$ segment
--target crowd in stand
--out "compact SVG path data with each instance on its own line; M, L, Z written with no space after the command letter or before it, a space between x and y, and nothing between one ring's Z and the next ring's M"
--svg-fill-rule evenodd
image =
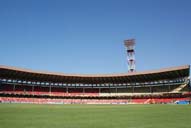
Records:
M124 95L127 93L132 94L128 92L133 88L121 88L117 89L113 88L112 89L108 88L101 89L95 88L74 88L48 87L38 86L16 85L10 85L2 84L0 88L0 102L5 103L24 103L45 104L142 104L163 103L174 103L178 101L190 100L191 93L190 92L186 90L187 93L168 93L169 87L165 87L161 86L153 88L152 90L157 90L158 94L148 93L151 89L148 87L137 87L132 90L136 91L135 92L134 95ZM125 94L123 95L108 95L111 94L114 93ZM175 86L170 87L171 91ZM102 94L108 94L106 95L100 95ZM162 91L164 93L159 93ZM166 90L164 91L161 90ZM141 93L144 92L143 94Z
M25 103L42 104L142 104L163 103L175 103L177 101L182 101L189 100L189 98L164 98L146 99L59 99L41 98L29 98L11 97L0 97L0 102L3 103Z

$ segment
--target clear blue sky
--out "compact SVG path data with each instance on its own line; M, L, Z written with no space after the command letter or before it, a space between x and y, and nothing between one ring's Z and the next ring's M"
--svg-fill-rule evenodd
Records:
M116 73L127 72L127 66L126 53L123 40L131 38L136 38L136 70L139 71L164 68L165 67L177 66L191 63L191 0L0 0L0 65L4 65L20 67L38 70L52 71L70 73L94 74L95 73Z

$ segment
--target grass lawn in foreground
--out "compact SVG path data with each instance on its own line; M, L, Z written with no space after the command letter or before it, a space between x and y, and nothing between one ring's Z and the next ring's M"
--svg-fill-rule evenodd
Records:
M46 105L24 104L0 104L0 128L191 128L191 105Z

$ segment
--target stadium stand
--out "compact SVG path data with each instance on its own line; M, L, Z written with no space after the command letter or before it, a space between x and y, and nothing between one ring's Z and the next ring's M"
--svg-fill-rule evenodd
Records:
M71 74L55 73L34 71L30 70L11 67L5 66L0 66L0 101L4 103L39 103L46 104L50 103L61 104L71 104L75 103L82 104L137 104L170 103L182 103L190 100L191 93L190 92L190 82L189 77L190 65L183 66L170 68L146 72L138 72L119 74L95 75L81 75Z

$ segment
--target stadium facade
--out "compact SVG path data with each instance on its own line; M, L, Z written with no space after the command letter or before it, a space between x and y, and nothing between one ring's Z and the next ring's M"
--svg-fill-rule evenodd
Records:
M98 74L90 75L72 74L56 73L52 72L36 71L25 69L6 66L0 66L0 102L35 103L43 103L47 104L49 103L70 104L74 103L83 104L133 104L168 103L180 103L182 102L189 103L191 94L190 91L190 82L189 77L190 73L190 66L188 65L182 66L162 69L143 72L133 72L117 74Z

